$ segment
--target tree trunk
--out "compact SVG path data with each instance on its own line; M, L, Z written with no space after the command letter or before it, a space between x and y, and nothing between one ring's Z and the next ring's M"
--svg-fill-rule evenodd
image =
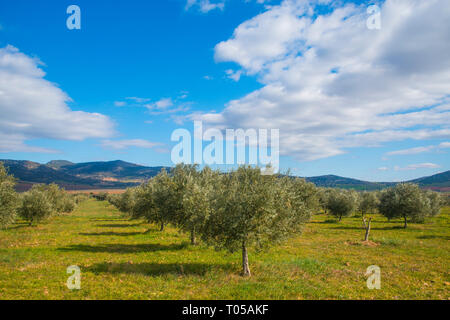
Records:
M164 223L165 222L161 221L160 230L161 232L164 231Z
M339 221L340 222L342 218L342 214L341 216L340 214L338 222Z
M247 248L245 242L243 242L242 247L242 260L243 272L243 276L247 276L250 277L251 275L251 274L249 266L248 255Z
M404 216L404 226L405 230L407 227L407 218L408 217Z
M195 227L194 226L191 230L191 245L195 245L197 244L195 231Z
M369 240L369 236L371 225L371 219L373 218L370 218L367 223L365 237L364 241L368 241Z
M362 217L363 225L364 229L367 229L366 220L364 214Z

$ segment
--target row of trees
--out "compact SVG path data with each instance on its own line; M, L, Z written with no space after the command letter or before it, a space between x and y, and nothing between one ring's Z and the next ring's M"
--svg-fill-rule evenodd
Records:
M161 231L169 223L190 234L191 242L195 246L199 237L208 244L231 251L242 250L244 275L250 275L248 263L248 246L262 248L299 233L312 214L322 209L340 220L357 212L361 214L364 227L366 229L365 240L369 238L371 219L368 215L375 213L380 213L389 219L404 218L406 228L408 219L415 222L421 222L425 217L438 215L442 204L441 196L435 192L422 190L415 184L400 184L395 187L378 192L365 192L361 193L351 190L324 188L318 188L302 179L276 175L268 176L261 175L258 168L242 167L228 174L222 174L207 167L200 171L196 165L179 165L169 173L163 171L148 182L138 187L129 189L121 195L109 195L108 200L120 210L133 218L144 218L149 222L158 224Z
M322 189L320 193L320 203L323 210L335 216L341 221L342 217L349 216L358 211L361 215L364 228L366 229L365 240L368 240L370 229L371 217L367 219L367 215L379 213L389 219L402 218L404 221L404 228L407 228L408 220L415 222L423 222L425 218L435 216L439 214L444 203L444 200L439 193L428 190L421 190L418 185L410 183L405 183L380 191L358 193L352 190L326 189Z
M242 250L242 267L243 275L250 276L248 257L248 247L254 247L261 249L300 233L304 225L318 208L318 189L312 184L301 179L268 175L262 175L259 168L241 167L228 174L222 174L207 167L201 170L195 165L179 165L169 173L163 170L160 174L141 186L127 190L123 195L110 195L107 199L120 210L127 213L134 218L143 218L152 223L157 223L162 231L169 222L183 231L190 233L191 243L195 245L198 238L218 249L226 249L232 252Z
M8 174L2 163L0 163L0 228L5 228L14 222L18 216L28 221L31 225L53 215L70 212L74 210L79 199L69 195L55 184L45 185L35 185L27 192L20 194L16 193L14 188L15 184L15 178Z

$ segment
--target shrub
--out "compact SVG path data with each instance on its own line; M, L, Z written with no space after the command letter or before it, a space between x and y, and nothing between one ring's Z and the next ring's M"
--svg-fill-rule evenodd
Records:
M334 216L338 218L338 221L341 221L342 217L350 216L357 208L358 204L358 195L355 191L334 189L330 193L328 199L327 208L330 213Z
M23 193L21 204L18 210L19 215L26 220L28 220L31 226L34 222L38 222L50 216L54 212L53 209L54 208L46 192L41 190L38 188L33 188L24 194Z
M409 219L415 222L420 222L424 220L425 216L427 216L431 210L430 201L423 191L419 187L418 185L410 183L397 184L396 186L382 191L380 197L380 202L378 209L380 213L389 219L402 217L404 220L404 228L407 228L407 220Z
M14 189L15 183L14 178L10 175L8 175L6 170L0 161L0 228L5 228L14 222L16 217L16 211L18 204L18 196Z

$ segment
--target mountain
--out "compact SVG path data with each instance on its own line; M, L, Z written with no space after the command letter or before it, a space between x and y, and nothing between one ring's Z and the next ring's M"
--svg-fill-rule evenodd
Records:
M135 164L119 160L114 161L100 162L74 163L64 160L54 160L44 164L30 161L18 160L1 160L10 173L14 175L18 181L18 190L26 190L36 183L55 183L69 190L110 189L122 189L140 184L156 175L163 169L170 171L170 167L157 166L153 167L149 167ZM370 182L333 175L323 175L325 176L305 177L306 180L315 184L320 187L329 187L362 190L378 190L395 185L397 183L389 182ZM409 181L418 184L422 187L440 191L450 191L450 171L449 171Z
M103 180L108 180L112 181L117 180L126 180L136 182L140 182L148 179L156 175L164 168L160 166L156 167L148 167L126 162L125 161L117 160L118 161L100 162L93 162L74 164L65 165L60 168L61 171L81 177L92 178Z
M419 184L421 187L428 188L436 190L445 191L450 191L450 170L445 172L439 173L434 175L413 180L409 181L411 182Z
M309 177L305 177L306 181L314 183L317 186L322 187L343 188L347 189L366 190L379 190L396 184L394 183L374 182L370 182L349 178L342 177L334 175L325 175L323 176Z
M63 160L57 160L51 161L46 164L41 164L36 162L20 160L0 160L0 162L3 162L9 173L13 175L18 180L17 189L21 191L29 189L33 184L40 183L55 183L69 190L108 189L121 189L136 185L156 175L163 167L147 167L121 161L80 163L78 164Z
M53 160L49 162L46 165L52 168L57 170L64 166L70 165L74 164L72 162L64 160Z

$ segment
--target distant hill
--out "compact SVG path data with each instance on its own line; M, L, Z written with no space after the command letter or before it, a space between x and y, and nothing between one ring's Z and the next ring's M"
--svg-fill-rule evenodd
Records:
M0 162L3 162L9 173L13 175L18 180L17 189L21 191L29 189L33 184L40 183L55 183L69 190L108 189L121 189L136 185L157 174L164 167L147 167L129 163L122 161L100 162L96 162L75 164L68 161L62 160L51 161L46 164L41 164L36 162L19 160L0 160Z
M379 190L396 184L394 183L374 182L370 182L349 178L342 177L334 175L323 175L325 176L308 177L304 178L309 182L311 182L320 187L343 188L347 189L366 190Z
M18 190L26 190L36 183L55 183L69 190L110 189L122 189L140 184L156 175L164 168L170 172L170 167L157 166L153 167L143 166L119 160L114 161L100 162L74 163L64 160L54 160L44 164L30 161L18 160L0 160L4 163L9 172L15 176L18 181ZM326 175L314 177L305 177L306 180L315 184L320 187L325 187L340 188L362 190L378 190L395 185L397 183L387 182L370 182L333 175ZM450 171L449 171L409 181L418 184L422 187L440 191L450 191Z
M52 168L57 170L64 166L70 165L74 164L72 162L64 160L53 160L49 162L46 165Z

